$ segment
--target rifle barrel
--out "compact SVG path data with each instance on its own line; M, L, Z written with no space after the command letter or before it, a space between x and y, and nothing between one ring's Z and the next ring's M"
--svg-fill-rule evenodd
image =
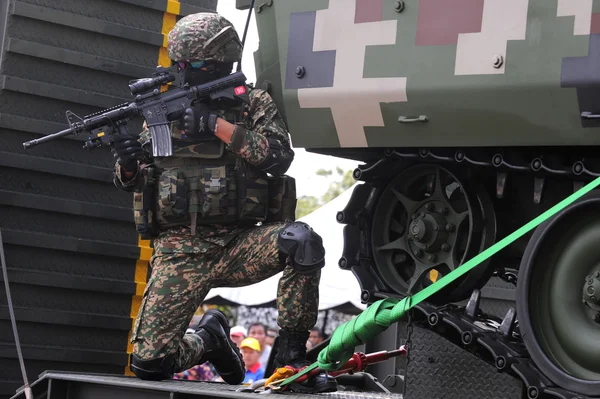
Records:
M66 136L73 133L73 129L72 128L68 128L59 132L36 139L28 141L24 143L23 144L24 149L26 149L30 148L47 141L53 140L60 137L65 136Z

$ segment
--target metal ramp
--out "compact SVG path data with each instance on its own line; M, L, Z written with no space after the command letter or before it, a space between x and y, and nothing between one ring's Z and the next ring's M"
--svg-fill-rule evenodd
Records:
M132 399L188 399L211 398L257 398L258 393L251 393L235 392L240 386L228 385L224 383L174 380L162 381L143 381L135 377L116 375L67 372L55 371L48 371L41 374L38 379L30 385L35 399L119 399L123 398ZM281 397L292 399L323 397L346 399L402 399L402 395L385 392L362 392L347 390L338 392L318 394L301 394L291 393L277 394ZM11 399L25 399L25 394L21 388Z

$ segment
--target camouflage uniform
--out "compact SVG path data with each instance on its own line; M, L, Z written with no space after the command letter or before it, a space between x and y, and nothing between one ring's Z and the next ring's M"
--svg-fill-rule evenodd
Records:
M296 331L307 331L316 324L319 297L318 288L320 276L320 269L310 273L300 273L284 262L277 245L278 234L290 223L269 223L259 226L248 227L232 225L198 225L194 235L189 226L178 226L162 232L153 242L155 252L150 262L152 270L135 323L132 336L134 354L143 360L151 360L175 353L175 372L186 370L198 364L205 350L202 340L195 334L185 334L189 321L211 288L245 286L259 282L283 271L277 294L278 323L281 328ZM237 122L231 142L226 144L226 148L252 165L261 165L269 154L270 147L277 145L293 160L293 154L287 128L272 99L266 91L256 89L249 92L250 101L241 121ZM179 29L174 29L169 36L169 54L172 59L193 61L176 45L183 35L199 35L197 30L185 28L187 18L192 22L189 26L199 26L209 32L218 32L228 25L211 23L225 19L214 19L208 14L198 14L179 20ZM123 180L121 166L117 162L114 173L115 186L126 191L132 191L137 182L139 171L128 181ZM186 158L194 153L194 143L174 149L173 158ZM147 145L150 137L146 128L140 136L140 143ZM172 124L174 143L178 137L177 124ZM207 15L205 24L197 24L202 15Z

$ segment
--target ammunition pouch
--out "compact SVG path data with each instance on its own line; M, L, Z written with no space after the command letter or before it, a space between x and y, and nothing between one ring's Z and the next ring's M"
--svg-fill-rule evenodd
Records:
M269 179L267 175L248 163L239 161L236 170L236 174L238 206L238 216L241 223L247 222L250 223L263 222L267 219L269 202Z
M221 165L205 160L200 164L197 159L181 160L182 166L170 167L175 162L161 162L161 172L158 185L156 218L158 226L162 230L178 226L191 226L194 231L197 224L231 224L237 221L237 204L235 171L233 165ZM164 164L169 164L168 168L162 168Z
M276 222L295 221L297 198L295 179L290 176L284 175L279 177L273 177L269 179L269 201L268 199L269 207L266 223Z
M178 226L189 226L194 234L198 225L235 225L244 226L253 225L259 222L265 223L295 221L296 199L295 178L288 176L272 177L232 153L226 153L219 157L212 156L196 157L173 157L157 159L152 167L147 167L149 173L140 180L134 194L134 210L137 231L146 239L156 237L159 232Z
M161 228L170 227L170 226L188 222L189 214L188 189L183 171L173 171L169 170L161 173L159 179L157 193L157 204L156 213L158 224Z
M137 233L144 239L148 240L157 236L159 231L155 216L156 200L155 190L156 186L156 169L152 164L139 169L140 176L134 189L133 194L133 201L134 221Z

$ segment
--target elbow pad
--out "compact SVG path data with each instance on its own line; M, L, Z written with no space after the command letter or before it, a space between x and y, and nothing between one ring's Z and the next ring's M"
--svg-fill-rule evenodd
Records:
M282 176L289 168L293 159L293 150L285 151L280 142L271 138L267 138L269 144L269 148L267 156L264 161L257 165L256 166L261 170L274 176Z

